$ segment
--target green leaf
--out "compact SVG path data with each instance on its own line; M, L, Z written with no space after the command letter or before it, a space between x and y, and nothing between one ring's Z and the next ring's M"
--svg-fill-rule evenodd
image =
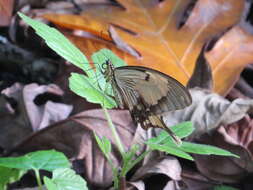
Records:
M216 186L215 185L214 190L239 190L239 189L228 186L222 185L218 185L220 186Z
M96 141L99 146L100 149L108 159L109 157L109 153L111 153L111 142L106 137L102 137L101 140L95 133L94 131L94 134Z
M48 190L88 190L88 188L86 184L86 182L82 177L78 175L72 170L68 168L61 168L53 171L53 175L52 179L50 179L46 177L44 177L44 182Z
M41 169L49 171L53 171L54 169L61 168L69 168L70 164L68 160L64 154L63 153L52 150L44 150L46 151L42 151L32 152L20 157L12 157L0 158L0 166L25 170L31 170L29 169L39 170Z
M199 144L187 142L183 142L181 146L178 148L181 150L190 153L192 153L204 155L216 155L227 156L231 156L239 158L238 156L230 152L220 148L213 146L209 145Z
M49 178L45 176L43 179L44 181L44 183L47 188L47 190L57 190L57 188L58 190L57 185L53 182L54 181Z
M69 79L69 85L70 89L78 95L82 97L86 98L87 101L94 103L98 103L102 105L103 107L111 109L110 108L116 107L116 103L113 98L109 97L111 96L106 96L100 89L99 90L96 83L92 84L90 79L87 77L83 75L76 73L71 73L71 77Z
M178 137L183 138L187 137L188 136L194 131L194 128L192 122L188 121L187 122L183 122L171 127L171 129Z
M130 168L132 163L133 163L134 159L135 156L137 151L139 150L139 146L135 144L128 150L128 151L123 154L123 162L122 171L121 173L124 177L126 175L127 171L128 171L132 168Z
M193 161L194 159L187 153L181 150L177 147L174 147L166 145L155 144L147 143L151 149L156 150L157 150L168 153L172 155L173 155Z
M115 67L126 65L123 61L109 50L107 49L103 49L92 55L92 59L95 65L96 71L93 75L93 77L89 77L89 78L83 75L76 73L72 73L70 79L69 78L70 88L71 90L80 96L86 98L89 102L101 104L103 108L104 107L110 109L118 106L113 98L112 99L113 95L111 84L107 83L103 75L104 71L102 64L109 60L113 63Z
M69 41L64 35L54 28L50 27L45 24L38 21L32 19L21 13L17 14L29 25L35 30L37 34L45 40L46 44L58 54L76 66L80 68L87 73L87 75L92 77L93 75L93 71L90 66L87 59L80 50Z
M150 151L146 151L144 152L140 155L136 156L136 152L139 150L139 146L137 145L133 145L129 151L124 154L123 161L123 166L121 170L121 176L126 176L128 171L129 171L142 160L143 160L145 156L149 153L150 153Z
M188 153L200 154L205 155L217 155L238 157L238 156L230 152L223 149L208 145L205 145L187 142L182 142L182 146L177 146L172 142L172 138L165 132L161 132L157 137L152 138L148 140L146 144L147 144L154 149L164 151L168 153L176 155L180 157L190 155L186 153ZM182 138L186 137L192 133L194 129L192 123L190 122L185 122L179 124L172 127L171 128L174 133L181 138ZM188 155L184 155L181 153L185 153ZM174 151L174 153L172 152L170 151Z
M128 162L132 160L136 153L139 149L139 145L133 144L135 145L132 145L130 149L128 150L130 151L125 152L123 159L124 159L124 162Z
M0 166L0 188L1 190L5 190L7 189L7 185L11 183L15 182L21 179L21 177L28 171L26 170L21 170L10 168Z
M102 49L92 55L92 60L95 64L96 68L102 69L102 64L109 60L110 60L115 67L117 67L126 66L127 64L121 59L117 56L111 51L108 49ZM97 64L100 64L99 67Z
M194 130L193 124L190 122L184 122L177 125L170 127L170 128L179 138L183 138L189 136ZM174 144L172 138L170 136L166 131L162 131L157 137L151 138L147 141L147 143L160 144L168 142L169 143Z

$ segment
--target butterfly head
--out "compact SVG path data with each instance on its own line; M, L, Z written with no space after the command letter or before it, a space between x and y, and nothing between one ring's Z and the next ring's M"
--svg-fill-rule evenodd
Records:
M113 75L114 67L111 61L109 60L108 60L102 64L102 68L104 71L103 73L105 77L106 81L106 82L110 82L113 78Z

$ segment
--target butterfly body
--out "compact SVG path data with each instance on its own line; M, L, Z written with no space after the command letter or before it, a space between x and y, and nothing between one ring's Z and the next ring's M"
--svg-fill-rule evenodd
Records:
M127 107L128 108L135 123L140 123L143 129L147 129L151 127L163 128L172 136L175 141L180 141L175 136L171 130L166 126L162 119L160 115L165 112L173 111L184 108L191 104L192 100L190 95L187 89L175 79L165 74L155 70L149 68L138 66L126 66L114 68L114 67L110 61L107 61L104 66L105 71L104 74L107 82L111 83L117 105L121 108Z

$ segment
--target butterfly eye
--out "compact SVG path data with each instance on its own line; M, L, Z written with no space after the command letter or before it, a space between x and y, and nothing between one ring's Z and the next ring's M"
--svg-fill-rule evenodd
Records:
M102 65L102 69L106 69L107 67L107 63L103 63Z

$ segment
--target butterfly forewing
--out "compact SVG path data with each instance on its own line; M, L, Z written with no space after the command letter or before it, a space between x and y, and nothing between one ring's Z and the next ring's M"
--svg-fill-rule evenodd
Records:
M122 89L119 88L114 79L115 78L113 78L111 83L115 99L116 102L119 108L123 109L124 107L124 102L122 94Z
M177 110L182 109L186 107L191 104L191 97L188 91L184 86L174 79L158 71L157 71L143 67L133 66L126 66L122 67L114 68L114 77L116 82L118 86L126 94L134 95L134 99L133 106L139 101L143 103L150 113L155 114L160 114L164 112Z

